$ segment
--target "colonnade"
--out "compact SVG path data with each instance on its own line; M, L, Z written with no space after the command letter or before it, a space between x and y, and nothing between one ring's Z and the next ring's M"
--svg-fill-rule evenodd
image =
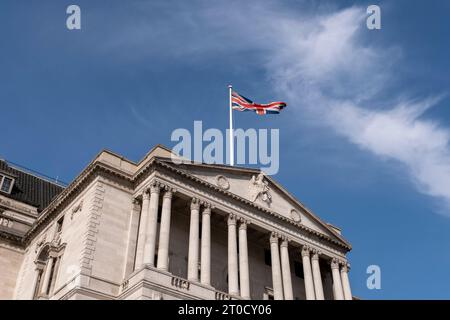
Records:
M142 194L142 206L135 261L137 267L147 264L164 271L168 271L171 208L174 189L155 182ZM187 279L194 282L198 282L206 286L211 286L211 204L192 197L190 207L190 216ZM229 214L227 219L228 239L227 253L228 277L228 294L247 299L251 299L247 232L249 221L234 214ZM275 232L271 232L269 240L271 259L272 278L274 299L279 300L283 299L290 300L294 299L289 257L289 239ZM300 252L303 268L306 300L324 300L324 294L320 264L320 258L321 252L303 244ZM352 296L348 276L348 266L346 262L332 258L330 265L333 282L333 293L336 300L351 300ZM162 208L159 232L159 245L156 249L158 211L160 192L163 192L162 199ZM201 216L201 238L200 235L200 214ZM155 263L155 255L157 249L157 260Z

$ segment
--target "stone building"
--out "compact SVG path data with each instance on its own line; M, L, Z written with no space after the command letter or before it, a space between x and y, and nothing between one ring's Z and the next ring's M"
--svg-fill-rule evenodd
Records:
M0 272L0 298L5 299L286 299L352 299L348 275L349 265L345 256L352 246L342 237L340 229L322 221L273 179L254 169L197 163L178 163L169 149L157 145L138 164L108 151L103 151L65 188L46 180L10 167L4 162L0 162L0 256L2 268Z

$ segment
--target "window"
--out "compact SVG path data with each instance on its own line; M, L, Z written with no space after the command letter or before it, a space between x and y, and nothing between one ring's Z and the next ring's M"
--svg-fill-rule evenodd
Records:
M303 267L302 263L298 261L294 261L294 271L296 276L302 279L304 279Z
M34 290L34 294L33 298L38 299L42 297L46 298L50 297L53 293L60 264L60 263L64 249L62 248L58 249L50 248L50 246L47 246L42 249L35 262L36 264L36 284Z
M64 220L64 216L63 216L57 221L56 232L61 232Z
M37 266L37 274L36 285L34 289L33 298L33 299L37 299L39 296L39 289L42 278L43 272L43 267L41 266Z
M13 187L14 179L11 178L6 176L0 175L0 191L7 193L11 193L12 187Z
M264 259L265 263L267 266L271 266L271 254L270 250L266 249L264 249Z

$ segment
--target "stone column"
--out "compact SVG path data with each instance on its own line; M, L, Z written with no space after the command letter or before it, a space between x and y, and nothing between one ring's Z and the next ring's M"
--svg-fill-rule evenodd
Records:
M333 259L331 263L332 275L333 281L333 285L334 299L337 300L342 300L344 299L342 286L341 281L341 279L339 269L339 263L337 259Z
M191 202L190 229L189 238L188 261L188 280L193 281L198 281L198 273L199 251L199 214L200 204L199 200L194 198Z
M201 248L201 270L200 279L201 283L206 285L210 285L211 261L211 232L210 228L211 210L211 205L206 205L202 213L202 225Z
M342 267L341 270L341 278L343 290L344 298L346 300L351 300L353 299L351 291L349 279L348 274L349 268L348 264L345 263Z
M171 188L167 188L163 196L162 210L161 217L160 228L159 243L157 263L157 268L168 272L169 249L170 235L171 213L171 206L173 191Z
M303 267L304 279L305 287L306 299L309 300L315 300L315 296L313 279L312 275L310 259L310 250L307 246L303 246L302 251L302 259Z
M144 249L146 238L146 229L148 217L149 207L150 195L149 191L146 187L142 194L142 204L140 218L138 234L138 238L137 245L135 263L135 270L141 267L143 263Z
M146 233L146 239L144 247L144 254L143 263L146 264L154 265L156 246L157 227L158 209L160 189L160 183L156 182L152 184L150 189L150 193L149 214L147 222Z
M313 253L311 261L312 265L312 270L313 278L314 282L315 294L317 300L324 300L324 296L323 287L320 268L319 259L320 254L316 249Z
M280 261L279 248L278 239L278 235L272 231L270 238L271 257L272 271L272 277L274 297L275 300L283 300L283 287L281 270Z
M47 295L47 291L49 284L50 279L52 271L52 269L54 261L54 257L49 257L48 260L44 273L40 290L40 295L48 296Z
M247 233L247 227L248 223L245 219L241 219L239 227L239 265L240 285L240 289L241 297L245 299L250 299L250 289L249 266L248 252Z
M128 275L132 273L134 269L142 265L143 241L139 253L137 251L137 247L139 240L139 223L141 212L141 202L136 197L132 201L132 208L129 219L128 228L127 244L125 253L126 261L123 276L124 279L128 277ZM138 259L141 265L137 266L136 263Z
M281 263L282 277L283 281L284 297L285 300L293 300L293 292L291 276L290 264L288 246L288 241L287 239L283 239L280 246Z
M227 221L228 227L228 290L230 295L239 295L238 270L238 264L237 243L236 220L236 215L230 214Z

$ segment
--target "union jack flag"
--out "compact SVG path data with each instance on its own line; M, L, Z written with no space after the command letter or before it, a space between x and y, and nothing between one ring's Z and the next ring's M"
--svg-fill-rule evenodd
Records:
M273 114L278 114L281 110L287 106L287 104L283 102L273 102L266 104L258 104L243 96L232 90L232 95L231 99L232 101L232 109L240 111L255 111L258 115Z

